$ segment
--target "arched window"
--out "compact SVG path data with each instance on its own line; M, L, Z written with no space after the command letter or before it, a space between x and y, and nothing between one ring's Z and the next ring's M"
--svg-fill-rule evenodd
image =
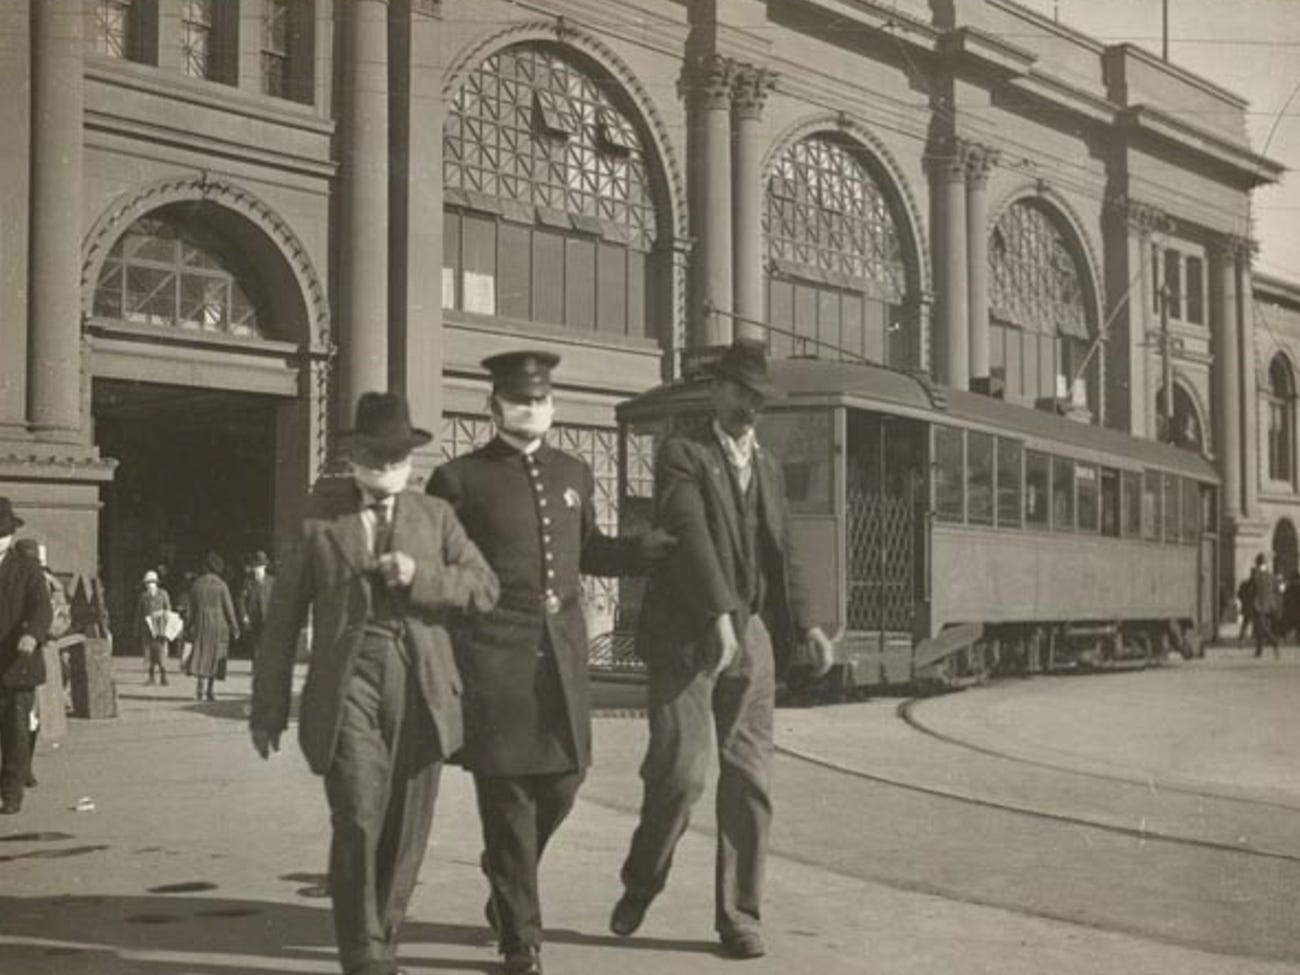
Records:
M262 337L263 331L255 304L250 298L252 276L245 273L236 249L199 225L152 214L135 221L115 243L101 267L92 310L97 317L135 324L167 326L193 331L222 333L242 337Z
M1293 441L1295 389L1291 368L1283 356L1275 355L1269 365L1268 410L1268 471L1270 480L1288 482L1293 481L1294 471Z
M1090 348L1096 326L1085 298L1086 269L1057 216L1036 201L1016 201L1003 212L992 232L989 250L990 276L990 365L995 375L1002 375L1006 396L1034 400L1043 398L1064 399L1079 405L1095 406L1099 352Z
M919 327L906 301L912 289L897 205L879 168L857 145L833 135L815 135L794 143L777 159L767 184L764 226L768 264L767 309L772 354L860 358L906 367L920 367Z
M506 48L471 70L454 98L443 131L445 196L443 306L465 312L561 325L575 329L645 336L647 257L658 230L645 140L614 83L556 45L527 43Z
M1157 394L1156 401L1157 435L1158 439L1195 452L1204 453L1205 446L1204 435L1200 419L1191 395L1180 385L1175 382L1173 403L1172 426L1168 425L1165 414L1165 391L1162 387Z

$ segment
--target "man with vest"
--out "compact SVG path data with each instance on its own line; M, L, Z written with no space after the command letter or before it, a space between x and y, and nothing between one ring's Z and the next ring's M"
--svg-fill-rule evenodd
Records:
M465 622L456 635L456 654L465 682L465 744L462 761L474 777L485 846L483 865L489 881L488 920L498 937L508 975L536 975L541 972L542 923L538 885L538 864L548 842L571 809L591 758L587 634L581 602L580 575L625 576L638 574L672 542L660 533L629 540L608 538L596 528L593 473L585 462L545 443L554 413L550 374L560 357L546 351L520 351L491 356L482 362L494 381L489 405L498 433L490 443L437 469L427 490L449 501L500 580L501 598L494 612Z
M810 618L799 562L791 542L790 523L781 469L776 458L757 443L754 426L764 404L775 396L762 344L739 338L712 368L711 396L714 420L694 435L673 436L659 448L655 468L655 524L680 540L678 547L651 575L637 627L636 650L647 665L650 742L641 770L644 788L640 818L621 875L625 890L611 916L612 932L626 937L638 929L650 902L664 887L675 846L704 787L712 738L716 729L720 767L717 788L717 854L714 922L725 952L735 958L754 958L766 953L760 929L760 902L771 812L770 779L776 678L791 662L809 663L819 677L833 664L833 646ZM807 646L809 660L793 660Z

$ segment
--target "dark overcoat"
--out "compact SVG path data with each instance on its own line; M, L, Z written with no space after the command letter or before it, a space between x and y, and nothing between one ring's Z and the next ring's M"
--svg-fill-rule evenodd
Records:
M311 658L300 707L299 732L301 747L313 772L324 775L333 762L342 707L355 657L361 647L372 604L372 558L369 552L356 489L317 491L301 534L278 573L254 665L251 727L277 733L287 727L294 658L300 631L312 612ZM449 620L462 610L485 611L495 604L498 591L496 578L447 503L408 489L397 496L393 514L392 549L409 555L415 561L415 574L402 608L406 645L445 758L460 748L462 740L461 685L447 629Z
M543 444L528 461L520 451L498 438L438 468L429 482L428 491L449 501L501 581L501 599L493 613L463 622L455 634L457 657L466 685L464 766L475 773L506 776L548 773L587 767L591 756L587 631L580 598L580 575L623 576L643 573L638 541L608 538L597 529L593 502L594 478L586 462ZM559 681L553 683L542 670L551 665L546 654L552 654ZM559 729L566 741L555 741L547 729ZM548 610L548 590L555 596Z
M222 662L228 657L230 643L237 633L239 628L230 591L224 580L214 572L205 572L193 582L185 597L186 636L192 643L192 650L185 666L186 673L198 677L213 678L224 674Z
M39 649L29 654L21 654L17 647L20 638L27 633L33 636L39 645L45 641L52 619L50 596L40 564L35 560L10 548L0 559L0 687L31 688L43 683L45 677L43 657Z
M637 626L636 653L648 663L680 667L693 671L706 656L704 642L713 639L713 622L723 613L736 614L736 634L743 634L751 609L739 592L737 567L745 557L741 517L726 457L710 426L692 436L675 436L664 442L657 454L655 465L655 524L677 538L677 546L651 573ZM783 476L774 456L760 446L754 453L754 469L759 491L759 552L766 583L766 600L760 612L772 638L778 675L791 663L802 663L803 637L812 623L800 563L792 542Z

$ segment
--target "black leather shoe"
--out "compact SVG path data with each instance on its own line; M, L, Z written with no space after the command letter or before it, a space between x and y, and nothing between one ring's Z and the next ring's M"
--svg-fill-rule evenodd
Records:
M542 967L540 959L540 949L535 946L528 946L520 950L507 953L505 957L504 970L507 975L542 975Z
M739 931L722 937L722 948L725 954L735 959L750 959L762 957L766 954L766 948L761 935L756 931Z
M33 772L29 770L26 774L25 779L25 788L33 788L38 785L38 781Z
M484 907L484 915L487 923L494 936L500 937L500 921L493 897L489 896Z
M0 807L0 814L5 815L18 814L21 810L21 801L6 800Z
M650 904L650 899L625 891L613 909L609 924L611 932L620 937L628 937L639 929Z

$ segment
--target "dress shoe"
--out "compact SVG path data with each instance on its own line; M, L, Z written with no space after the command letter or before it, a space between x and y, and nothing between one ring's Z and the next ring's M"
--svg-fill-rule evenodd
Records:
M499 938L500 934L500 920L493 897L489 896L484 907L484 915L487 923L494 936Z
M765 945L760 932L751 930L744 930L722 936L722 946L724 953L733 958L740 959L751 959L761 957L766 954Z
M613 909L609 924L611 932L620 937L629 937L641 926L650 903L650 899L625 891Z
M25 788L35 788L38 784L38 780L32 771L28 770L25 777Z
M540 949L536 946L528 946L522 949L507 953L505 957L504 968L505 975L542 975L542 967L540 959Z
M19 813L21 809L21 800L5 800L0 807L0 814L6 815L10 815Z

